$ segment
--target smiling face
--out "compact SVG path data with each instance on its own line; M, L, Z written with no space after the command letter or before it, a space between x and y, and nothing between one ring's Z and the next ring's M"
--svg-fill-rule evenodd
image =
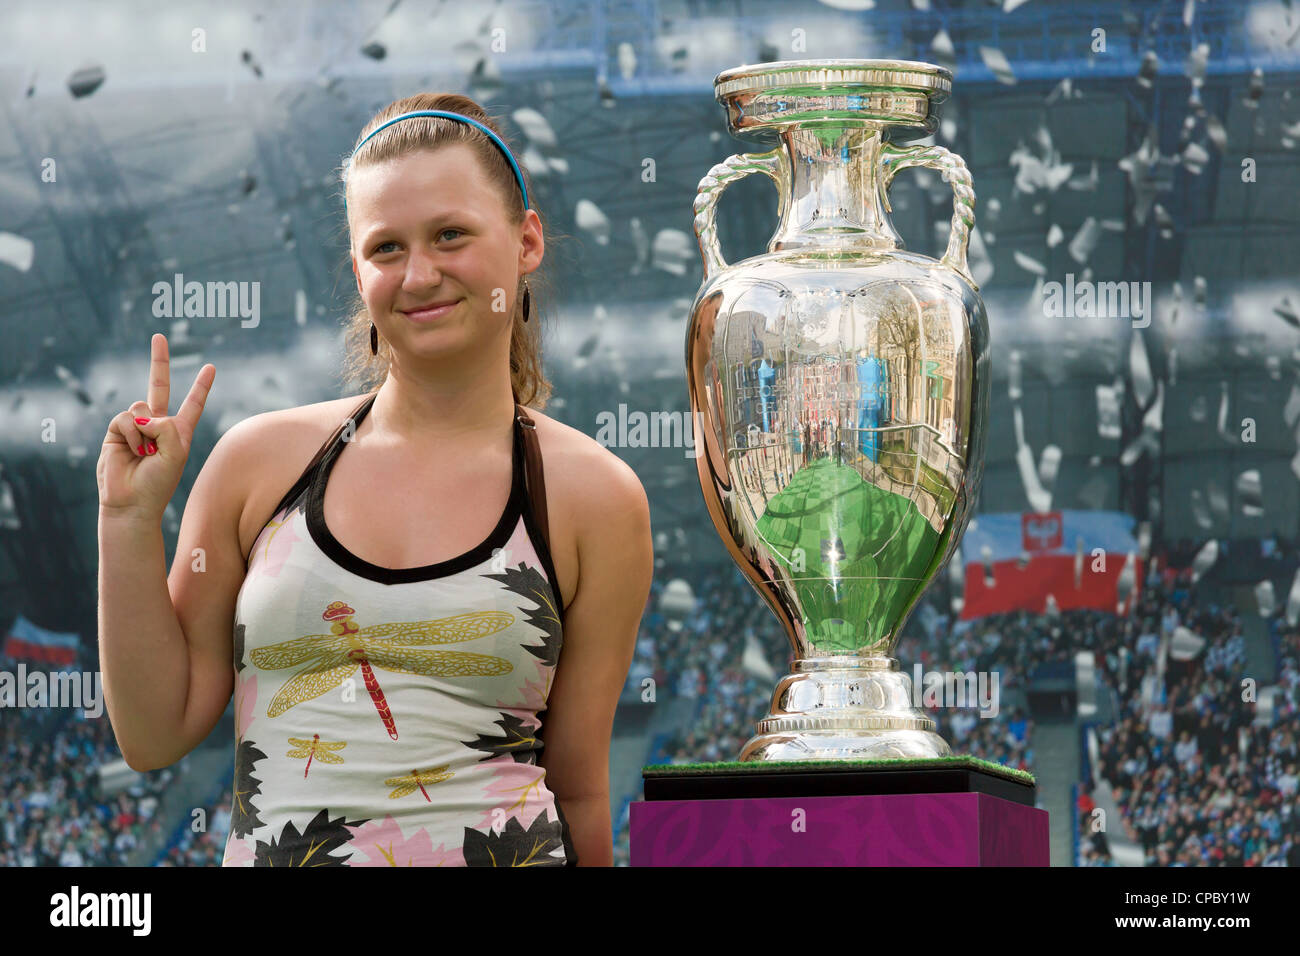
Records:
M520 225L510 224L504 202L468 144L456 143L430 150L421 150L352 171L347 189L352 261L360 294L380 334L391 345L396 361L434 360L469 355L507 363L518 278L540 265L543 249L540 219L529 209ZM424 306L455 302L450 312L424 319L409 314Z

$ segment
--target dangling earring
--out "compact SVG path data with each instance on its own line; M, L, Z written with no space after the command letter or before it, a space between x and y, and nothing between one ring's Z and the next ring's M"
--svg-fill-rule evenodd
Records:
M530 304L531 298L526 278L524 281L524 290L522 307L523 313L523 320L526 324L529 320L530 312Z
M378 341L377 328L372 321L370 331L370 342L372 355L378 355Z

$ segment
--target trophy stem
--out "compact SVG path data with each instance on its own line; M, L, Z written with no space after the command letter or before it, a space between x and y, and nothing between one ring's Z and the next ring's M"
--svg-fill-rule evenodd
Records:
M892 657L831 656L793 660L792 669L777 685L768 715L757 723L757 734L746 743L738 757L739 761L772 760L887 759L951 756L950 746L934 731L934 723L914 702L912 682Z

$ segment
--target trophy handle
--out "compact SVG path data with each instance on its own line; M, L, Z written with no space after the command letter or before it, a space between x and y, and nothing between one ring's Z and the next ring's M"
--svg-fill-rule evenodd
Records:
M766 152L734 154L712 168L699 183L693 207L695 213L694 226L704 263L704 281L706 282L727 265L721 254L716 232L715 206L726 186L755 172L761 172L769 176L778 188L781 204L785 203L785 192L782 188L781 163L781 147Z
M900 147L886 142L881 148L881 166L883 174L882 192L887 213L891 211L888 197L888 188L895 174L901 169L917 166L929 167L940 171L944 180L951 183L954 194L954 202L948 247L940 261L952 268L968 282L976 292L979 288L968 270L967 257L969 231L974 225L975 195L971 176L965 162L959 155L939 146Z

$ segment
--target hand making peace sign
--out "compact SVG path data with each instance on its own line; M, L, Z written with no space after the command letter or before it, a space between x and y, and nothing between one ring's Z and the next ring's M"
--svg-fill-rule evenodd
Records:
M155 333L151 341L151 359L146 401L137 401L110 421L97 466L97 476L101 513L105 516L160 520L184 470L188 458L191 441L215 376L215 366L206 363L200 370L188 394L175 415L169 417L170 373L166 335Z

